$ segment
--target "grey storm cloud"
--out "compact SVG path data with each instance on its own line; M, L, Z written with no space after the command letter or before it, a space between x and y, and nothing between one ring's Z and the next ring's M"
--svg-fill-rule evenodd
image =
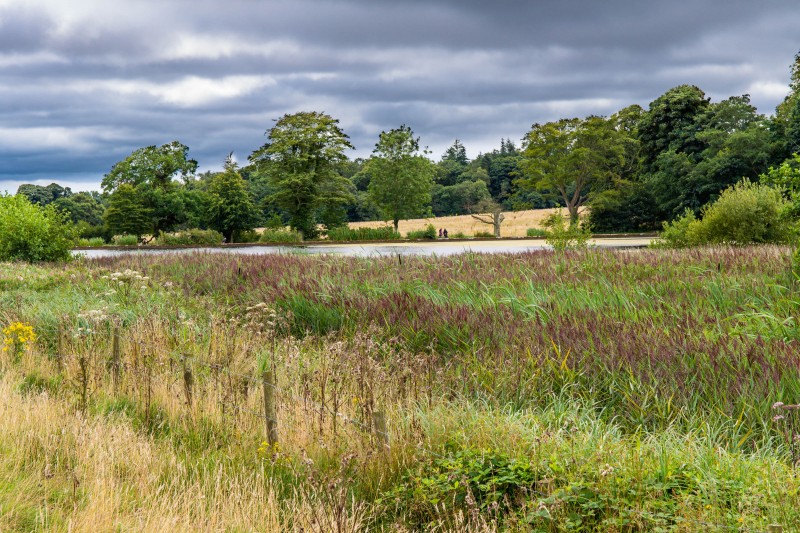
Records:
M564 117L612 113L630 104L646 105L669 88L684 83L699 85L713 100L748 93L761 112L770 113L788 92L789 67L798 48L795 25L800 13L796 0L775 1L705 0L654 3L631 0L587 1L361 0L191 0L111 2L100 0L0 0L0 191L14 192L19 183L56 181L79 188L98 188L100 179L115 163L140 146L181 140L204 170L218 168L231 150L241 162L262 143L273 119L298 110L322 110L339 119L357 149L351 156L368 156L380 131L408 123L437 156L458 137L472 156L499 147L500 137L519 141L533 123Z

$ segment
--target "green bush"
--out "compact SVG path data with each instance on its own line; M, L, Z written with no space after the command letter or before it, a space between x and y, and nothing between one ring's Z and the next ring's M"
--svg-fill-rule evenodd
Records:
M359 228L339 227L328 230L328 238L333 241L358 241L381 240L396 240L401 238L400 234L391 226L383 226L376 228L361 227Z
M449 236L450 238L457 239L465 239L469 237L464 233L462 232L456 232L458 233L450 234Z
M559 211L549 216L543 223L544 227L547 228L546 235L546 243L553 247L555 251L564 251L570 249L584 249L588 247L588 242L591 237L591 232L587 227L570 223Z
M155 244L165 246L213 245L218 245L222 243L224 235L214 230L189 229L189 230L173 233L163 233L156 239Z
M139 240L137 236L128 234L124 234L120 235L115 235L112 237L111 244L119 246L134 246L139 244Z
M664 224L664 229L654 246L676 248L712 244L732 244L737 245L767 243L785 243L791 241L795 233L796 225L789 215L790 203L784 199L780 190L764 184L753 183L746 179L724 190L717 201L704 207L699 220L690 209L673 222Z
M70 250L75 241L75 229L68 216L60 211L53 205L42 207L32 203L23 195L9 196L0 194L0 261L19 260L32 262L41 261L65 261L71 258Z
M537 228L528 228L526 232L527 237L546 237L547 235L547 231L543 229Z
M437 238L437 234L436 229L433 224L429 224L424 230L409 231L406 236L409 239L425 239L434 240Z
M303 241L302 234L299 232L294 230L265 228L262 233L259 240L260 242L277 243L298 243Z
M479 232L475 232L473 236L476 238L495 238L495 236L492 232L482 231L477 231Z
M260 235L256 230L240 230L233 233L233 242L238 243L253 243L259 241Z
M485 513L490 510L504 514L516 510L532 497L536 482L546 476L528 461L512 458L498 451L466 449L452 452L446 456L435 457L430 463L422 463L403 475L400 483L382 495L380 501L394 506L402 511L415 527L423 527L437 518L437 507L444 503L466 511L472 504Z

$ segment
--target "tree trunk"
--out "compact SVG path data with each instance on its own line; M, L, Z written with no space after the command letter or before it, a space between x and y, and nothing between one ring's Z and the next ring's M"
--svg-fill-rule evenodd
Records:
M578 209L578 205L567 205L568 210L570 219L570 226L577 225L579 221Z
M399 232L399 219L394 219L393 222L394 230L397 232Z

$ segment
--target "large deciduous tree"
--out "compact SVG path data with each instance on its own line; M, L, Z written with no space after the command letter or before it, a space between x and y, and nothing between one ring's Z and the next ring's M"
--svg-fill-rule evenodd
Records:
M258 215L247 184L238 171L235 164L230 157L226 161L224 171L211 178L207 191L208 197L208 203L206 208L207 222L209 227L222 233L228 242L234 242L235 233L242 231L252 230L256 223Z
M657 158L664 152L671 151L691 155L701 152L703 144L695 136L700 127L698 119L709 107L710 103L704 92L696 86L682 85L671 89L651 103L648 110L642 117L638 124L638 138L641 144L643 170L648 173L656 171Z
M150 217L148 233L155 237L163 232L171 230L185 222L188 217L184 190L172 179L179 176L186 180L196 171L197 162L188 158L188 148L177 140L159 147L151 146L138 149L125 159L115 164L101 182L104 191L111 194L112 199L123 185L131 187L134 191L126 190L119 200L129 205L136 205L138 215L146 214ZM110 229L115 225L115 214L111 219ZM143 227L137 223L138 231ZM124 221L120 221L122 226L126 225Z
M152 211L147 205L147 201L142 196L142 191L130 184L124 183L118 186L110 196L108 206L104 214L104 220L110 234L129 234L134 235L141 240L142 236L153 232Z
M619 135L612 122L598 116L590 116L583 120L575 118L534 125L524 140L523 158L519 164L524 176L515 183L521 190L530 189L558 195L569 211L571 224L577 223L580 206L584 205L592 191L608 185L620 167L623 159L624 146Z
M345 150L353 148L348 137L340 128L337 120L324 113L316 112L300 112L282 116L267 133L269 141L252 153L249 159L254 165L263 167L268 176L273 201L289 215L289 225L299 231L307 238L317 235L317 213L328 203L341 203L351 195L347 192L348 181L337 172L337 165L346 160Z
M396 231L400 220L421 216L431 203L431 188L433 184L434 168L432 162L419 153L419 139L414 137L411 129L405 124L396 129L381 133L373 153L376 154L367 162L367 168L370 175L369 194L393 222Z
M170 187L173 178L177 175L185 178L193 174L197 170L197 161L188 158L188 147L177 141L159 146L148 146L136 150L129 156L115 164L110 171L103 179L101 184L105 192L110 192L121 184L126 183L135 187L144 184L157 188L166 189Z

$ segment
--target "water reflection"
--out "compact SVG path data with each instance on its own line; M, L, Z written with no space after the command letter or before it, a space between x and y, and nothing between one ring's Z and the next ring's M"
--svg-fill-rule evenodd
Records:
M127 254L140 254L151 255L197 253L222 253L242 255L275 254L332 254L361 257L406 255L445 256L469 252L486 253L519 253L550 248L543 240L522 239L505 241L462 241L419 243L377 244L316 244L292 246L262 246L185 248L175 249L156 249L140 248L132 250L106 249L97 249L75 250L74 254L90 258L110 257ZM617 239L596 239L591 244L595 246L605 248L623 248L647 246L650 238L619 238Z

